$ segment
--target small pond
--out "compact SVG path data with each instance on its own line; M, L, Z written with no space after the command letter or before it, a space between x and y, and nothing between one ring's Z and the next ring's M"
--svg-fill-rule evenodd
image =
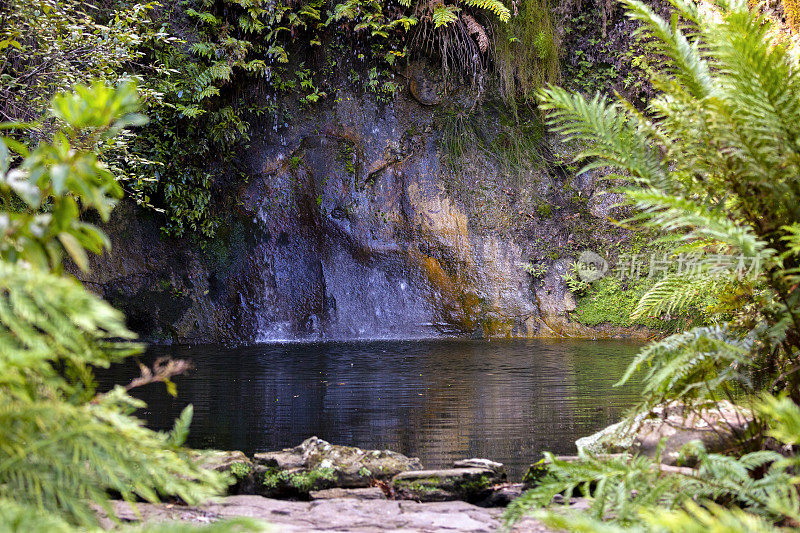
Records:
M155 429L168 429L185 404L193 403L195 415L188 444L194 447L242 450L248 454L292 446L314 434L333 443L372 448L387 448L420 458L426 467L446 467L454 460L470 457L485 457L505 463L513 478L519 478L528 464L537 459L544 449L560 454L575 454L574 440L614 422L637 400L637 384L613 387L641 344L627 341L529 340L496 341L436 340L266 344L234 348L211 345L150 347L145 362L161 355L189 359L195 368L177 379L178 398L171 398L160 384L134 390L134 395L147 401L149 407L139 414ZM128 381L138 373L133 360L100 375L101 388Z

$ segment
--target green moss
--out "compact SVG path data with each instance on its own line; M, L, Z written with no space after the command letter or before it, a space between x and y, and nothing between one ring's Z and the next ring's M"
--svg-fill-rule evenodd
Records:
M350 141L342 141L338 154L336 156L336 161L342 164L347 173L352 176L356 176L356 158L354 144Z
M464 481L458 485L458 490L465 495L475 494L484 490L492 484L492 478L487 475L482 475L476 479Z
M536 211L540 218L550 218L552 214L552 209L551 205L545 202L542 202L537 205Z
M706 322L707 318L701 310L693 309L666 321L656 317L643 317L631 320L631 314L641 298L658 280L646 278L622 281L612 277L606 277L594 282L585 295L578 299L576 309L570 316L586 326L595 326L604 323L623 327L640 326L658 330L670 331L677 331L686 327L690 324L701 324Z
M275 489L282 486L289 487L298 491L304 493L317 489L324 485L321 481L335 481L335 470L332 468L319 468L308 471L296 472L281 471L272 467L266 471L262 480L262 485L269 489Z
M523 483L527 486L535 486L549 471L549 467L543 458L535 463L533 463L523 477Z
M446 478L444 479L434 476L409 480L399 479L394 482L395 489L404 489L418 494L431 493L442 491L459 493L463 496L468 496L481 492L492 484L492 477L488 475L484 474L472 479L463 479L459 478L453 479Z
M510 22L495 29L498 35L494 38L496 71L501 92L507 101L513 102L517 97L528 101L532 96L532 92L546 83L558 83L560 79L560 44L557 36L549 2L545 0L523 0L515 3L519 15L511 18Z
M238 479L242 479L251 473L252 469L252 465L242 462L238 462L230 464L230 472Z
M418 485L428 487L432 485L436 486L440 485L442 480L437 477L428 477L426 478L417 478L410 482L404 479L397 479L394 483L395 487L399 487L406 486L412 488Z

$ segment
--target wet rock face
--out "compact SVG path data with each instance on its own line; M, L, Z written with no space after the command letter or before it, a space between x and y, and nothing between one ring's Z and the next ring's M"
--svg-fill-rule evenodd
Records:
M544 168L509 177L491 157L469 160L457 173L444 166L438 107L428 106L444 88L422 69L410 76L418 86L389 105L379 106L371 95L357 95L345 88L309 112L298 113L287 127L275 130L272 123L253 123L253 143L241 156L243 167L250 169L248 182L229 186L217 209L223 222L215 240L201 249L191 239L161 240L157 221L129 205L118 212L109 228L114 254L96 260L92 274L78 276L127 314L131 326L148 340L185 342L256 341L307 338L406 338L451 335L481 337L592 336L592 332L564 326L574 302L565 290L556 250L576 242L575 228L593 227L586 235L597 236L602 220L581 212L570 198L591 198L595 185L592 179L577 180L568 194L561 178ZM549 273L534 279L520 266L536 255ZM536 215L536 206L556 206L549 215ZM420 86L434 87L427 94Z
M409 458L401 454L387 450L365 450L354 447L334 445L312 436L298 446L280 451L255 454L256 492L269 497L307 497L309 492L335 488L362 488L369 487L377 480L387 480L404 471L422 469L418 458Z

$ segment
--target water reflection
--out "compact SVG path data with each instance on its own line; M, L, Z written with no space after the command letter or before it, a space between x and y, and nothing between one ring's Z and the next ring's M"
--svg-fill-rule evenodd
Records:
M615 341L391 341L266 345L232 348L215 346L155 347L148 354L148 359L161 355L192 359L196 369L177 379L179 398L170 398L159 385L135 392L150 405L141 415L154 428L166 430L186 403L194 404L195 416L189 443L193 446L244 450L247 454L295 445L312 434L335 443L372 448L387 448L419 457L427 467L446 466L456 459L478 456L505 462L516 476L545 449L562 454L574 452L574 440L614 421L636 400L636 385L612 388L639 346L635 343ZM101 376L103 386L126 381L137 372L131 361Z

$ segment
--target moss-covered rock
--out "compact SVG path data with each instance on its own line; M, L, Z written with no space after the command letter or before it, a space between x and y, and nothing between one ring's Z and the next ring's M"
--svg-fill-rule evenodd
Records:
M202 450L195 450L191 452L195 460L204 468L221 472L229 473L231 477L231 484L228 489L228 494L244 494L253 492L255 465L242 451Z
M410 470L418 470L423 467L417 458L410 458L390 450L365 450L354 447L333 445L316 437L311 437L296 447L279 451L256 454L254 458L256 465L256 492L269 497L287 497L306 498L309 492L337 487L346 488L368 487L376 480L389 480L398 473Z
M529 488L535 487L548 472L549 471L547 462L543 458L535 463L531 464L523 477L523 484L526 489Z
M491 469L471 467L436 470L427 470L403 472L393 478L392 487L396 496L400 498L426 502L461 500L469 502L475 502L483 500L490 494L493 486L505 480L505 475Z

